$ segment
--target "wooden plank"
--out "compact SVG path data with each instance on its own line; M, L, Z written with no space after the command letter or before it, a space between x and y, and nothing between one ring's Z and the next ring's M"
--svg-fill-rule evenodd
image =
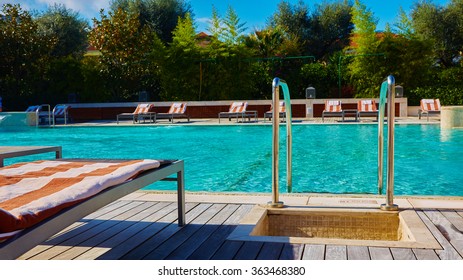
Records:
M226 240L222 245L211 258L213 260L232 260L243 244L245 242L239 241L232 241Z
M132 260L137 260L141 259L157 248L161 244L162 244L178 231L188 226L188 224L181 228L174 224L169 224L160 231L132 250L128 253L121 257L121 259ZM186 213L188 221L192 221L194 220L211 206L212 204L201 203L203 204L196 204L195 207Z
M124 244L128 241L133 238L133 236L142 231L151 224L155 222L167 214L164 212L166 208L170 210L169 212L172 213L172 211L176 209L176 205L167 203L158 203L148 202L145 204L152 205L148 208L147 208L140 213L140 217L143 217L138 221L134 221L133 224L122 230L108 239L87 251L76 258L77 259L95 259L117 247L121 244ZM169 224L176 220L172 218Z
M252 205L240 205L238 209L214 232L212 236L209 237L207 241L202 244L199 248L188 257L188 259L197 260L206 260L211 258L221 246L225 241L230 233L234 230L239 222L253 207Z
M121 243L115 246L109 251L97 257L96 259L105 260L114 260L119 259L144 242L162 230L166 227L174 222L177 218L177 204L175 203L162 202L158 204L164 207L155 213L149 218L153 220L148 226L141 230L140 230L128 239ZM186 205L186 210L187 212L193 207L197 205L188 203Z
M302 258L302 254L304 246L303 244L290 244L286 243L283 248L279 259L282 260L299 260Z
M390 248L392 255L394 260L416 260L416 258L412 250L413 249L405 248Z
M232 205L227 205L223 208L203 226L182 244L169 254L165 259L174 260L185 260L211 236L226 220L238 207L238 205Z
M103 215L99 218L95 220L91 220L83 226L45 242L45 244L50 248L40 253L29 259L50 259L60 254L64 251L67 250L89 238L111 225L117 224L119 222L113 219L125 213L142 204L141 202L136 203L130 202L120 208L115 209L113 213L107 213Z
M263 246L256 259L259 260L277 260L281 254L281 252L284 246L284 243L266 242Z
M320 244L307 244L305 246L302 258L304 260L324 260L325 258L325 247L327 246Z
M110 238L121 231L134 224L133 220L129 220L130 217L134 220L138 220L144 218L150 214L142 212L151 205L149 203L141 202L143 203L134 208L116 217L112 222L114 223L109 223L105 222L100 225L107 225L101 228L102 230L91 236L87 236L86 239L79 243L74 243L71 248L68 249L60 254L56 255L51 259L62 260L69 260L74 259L92 248L97 246L106 240Z
M455 231L455 229L451 227L451 225L445 217L436 210L426 210L418 213L427 226L443 248L443 250L436 250L436 252L439 256L440 259L451 260L463 259L460 255L457 250L463 253L463 244L461 244L461 238L462 234ZM457 248L454 247L456 244Z
M59 244L74 236L78 235L94 226L95 226L101 223L106 219L113 217L123 212L127 209L129 209L134 206L127 206L131 201L116 201L107 206L102 208L87 216L81 220L73 224L66 228L62 231L54 235L44 242L21 256L19 259L28 259L33 257L51 248L55 245Z
M240 248L233 259L238 260L255 260L259 254L264 244L263 242L254 242L246 241L248 242L244 242L244 243Z
M202 227L208 221L218 212L226 206L223 204L214 204L209 207L189 224L179 230L175 233L169 237L169 241L159 245L156 249L152 250L150 253L143 257L143 259L158 260L163 260L178 247L183 243Z
M460 233L463 233L463 217L459 215L456 211L444 210L440 210L440 212Z
M326 245L326 249L325 259L328 260L347 260L347 250L346 246L338 245Z
M371 260L393 260L393 258L389 248L379 247L369 247L370 257L371 255Z
M364 246L347 246L347 259L350 260L370 260L370 257L368 247Z
M438 256L434 250L430 249L412 249L412 250L415 255L417 260L440 260Z

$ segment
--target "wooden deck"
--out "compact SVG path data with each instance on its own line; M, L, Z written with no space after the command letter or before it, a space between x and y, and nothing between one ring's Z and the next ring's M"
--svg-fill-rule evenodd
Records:
M177 202L156 200L156 196L145 195L141 192L133 195L129 198L119 200L91 214L23 255L20 259L108 259L112 260L121 259L137 260L141 259L160 260L250 260L388 260L461 260L463 256L463 209L458 207L453 209L420 208L415 210L443 248L439 250L423 249L367 247L356 246L318 245L278 243L230 241L226 238L236 227L239 222L253 207L254 203L238 203L231 198L229 203L200 201L186 203L186 217L188 225L181 228L177 226Z

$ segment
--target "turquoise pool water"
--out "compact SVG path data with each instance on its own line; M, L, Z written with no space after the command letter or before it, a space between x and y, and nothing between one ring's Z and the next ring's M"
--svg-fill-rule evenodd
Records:
M62 145L64 157L85 158L142 158L181 159L185 160L186 186L187 191L228 192L271 192L271 126L140 126L127 127L71 127L13 130L0 129L1 145ZM377 193L377 125L298 125L293 127L293 192L352 193ZM395 193L401 195L434 195L463 196L463 130L441 131L438 125L396 125ZM281 193L286 192L285 181L285 146L281 148ZM175 190L175 184L162 182L147 187L158 190ZM53 154L6 160L6 164L33 159L53 158ZM286 135L282 126L282 143Z

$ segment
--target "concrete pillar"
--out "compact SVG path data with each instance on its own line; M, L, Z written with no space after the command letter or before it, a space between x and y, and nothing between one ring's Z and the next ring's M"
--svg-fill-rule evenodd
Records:
M463 128L463 106L445 106L441 108L441 122L440 124L442 129L461 128Z

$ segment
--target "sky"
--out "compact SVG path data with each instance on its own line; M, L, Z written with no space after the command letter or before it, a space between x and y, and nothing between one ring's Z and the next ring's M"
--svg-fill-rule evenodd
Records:
M247 32L252 32L253 30L265 27L268 19L276 10L278 4L282 0L191 0L187 0L192 6L197 27L198 32L207 30L209 20L211 16L212 5L214 5L218 11L220 16L224 16L229 5L236 11L242 23L246 23ZM42 11L46 10L47 6L56 3L64 4L68 8L78 12L81 17L87 19L91 22L91 18L99 18L99 13L100 9L108 9L111 0L0 0L0 4L10 3L15 4L20 4L24 10L35 10ZM378 20L377 30L384 30L386 23L395 24L398 14L400 6L408 13L418 0L362 0L362 3L366 5L373 13ZM314 9L315 5L325 2L322 0L304 0L310 9ZM434 3L444 6L448 4L451 0L433 0ZM300 0L288 0L294 4Z

